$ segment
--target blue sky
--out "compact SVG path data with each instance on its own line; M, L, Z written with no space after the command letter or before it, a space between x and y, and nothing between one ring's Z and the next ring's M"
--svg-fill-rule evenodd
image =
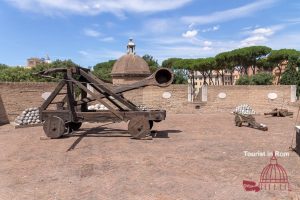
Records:
M53 59L70 59L79 64L86 67L111 59L116 59L126 52L126 46L129 37L133 37L137 46L136 50L138 55L150 54L160 62L169 57L194 58L213 56L220 52L251 45L266 45L274 49L289 48L300 50L300 1L293 0L171 0L0 0L0 63L11 65L25 65L28 57L43 57L47 54Z

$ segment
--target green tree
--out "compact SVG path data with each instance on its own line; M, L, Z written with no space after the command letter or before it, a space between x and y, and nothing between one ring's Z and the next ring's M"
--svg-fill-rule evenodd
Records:
M173 61L173 67L175 70L179 70L184 74L185 74L184 76L188 78L190 81L191 86L192 90L192 95L195 91L195 86L194 69L194 65L195 59L175 59L177 60Z
M4 64L0 64L0 70L2 70L7 68L10 67Z
M300 64L299 62L299 58L298 58L295 56L290 56L288 61L288 65L286 69L283 73L280 82L280 84L285 85L296 85L297 87L297 96L299 96L300 94L300 72L296 70L299 69Z
M222 84L223 86L225 82L225 71L229 71L230 75L230 81L232 86L233 84L233 74L235 69L237 65L234 58L234 54L230 51L228 52L224 52L219 54L215 56L216 60L217 71L219 72L219 71L221 72Z
M171 58L164 60L162 63L162 67L167 68L173 69L174 75L173 85L174 84L184 84L188 83L189 72L188 70L183 68L179 66L178 65L180 60L183 60L180 58Z
M109 81L111 82L112 80L111 73L113 66L116 61L117 60L109 60L109 61L96 64L93 68L94 69L93 74L97 76L99 78L103 80Z
M58 73L52 74L50 75L54 78L52 79L48 78L44 78L39 76L34 75L34 74L48 69L59 68L64 68L79 67L79 65L75 63L71 60L70 59L68 60L56 60L51 63L42 63L37 65L37 66L32 68L31 71L33 78L32 82L33 81L38 82L55 82L61 79L63 79L63 73Z
M9 67L2 69L0 75L0 81L9 82L17 82L32 81L33 79L32 74L31 76L31 71L30 69L26 69L21 67Z
M162 63L162 67L167 68L174 68L175 67L175 63L180 60L182 59L180 58L171 58L164 60Z
M146 54L142 57L145 61L146 61L150 69L151 73L155 72L158 68L159 66L158 61L153 58L153 56Z
M256 72L257 61L262 58L266 56L271 52L271 48L264 46L249 46L251 47L247 47L236 49L232 51L231 50L233 61L236 63L240 70L240 73L248 75L248 70L249 66L252 70L254 75Z
M179 69L175 70L174 71L174 79L172 83L175 84L187 84L188 82L188 77L187 77L185 72L183 71L185 70Z
M251 83L251 78L249 76L245 75L241 76L236 82L236 85L250 85Z
M279 72L278 79L279 80L281 79L281 77L283 69L283 63L284 61L288 61L289 57L294 57L298 59L299 59L300 55L300 52L294 49L281 49L279 50L272 50L269 56L268 57L268 61L274 66L278 69ZM278 80L277 84L279 84L281 82L279 81Z
M236 85L272 85L273 77L273 75L269 73L262 72L251 76L247 76L247 75L242 76L237 80Z
M251 79L252 84L255 85L272 85L273 77L273 75L269 73L261 72L263 73L258 73L250 77Z

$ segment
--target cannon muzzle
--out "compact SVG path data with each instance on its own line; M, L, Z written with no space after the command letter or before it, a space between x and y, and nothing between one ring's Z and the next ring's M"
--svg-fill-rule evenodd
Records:
M151 75L148 78L144 79L146 80L145 83L143 80L141 81L142 83L143 81L145 85L146 86L151 85L155 85L161 87L166 87L170 85L173 81L174 75L173 77L173 73L169 69L165 68L161 68L157 70Z
M114 90L115 93L121 93L132 90L140 88L147 86L152 86L166 87L168 86L173 82L174 76L171 70L167 68L161 68L157 70L153 73L153 74L146 78L137 82L131 84L119 86L117 86Z

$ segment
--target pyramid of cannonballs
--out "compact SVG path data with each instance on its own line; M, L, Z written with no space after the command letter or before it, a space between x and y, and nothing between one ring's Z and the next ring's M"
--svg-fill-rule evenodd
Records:
M98 110L96 111L103 110L107 110L109 109L104 106L105 105L99 104L94 104L96 105L92 105L88 106L88 110ZM138 105L137 107L141 110L145 111L148 110L149 110L146 106L142 105Z
M99 104L94 104L96 105L92 105L88 106L88 110L107 110L109 109L104 106L105 105Z
M242 105L237 106L234 111L234 113L237 113L246 115L255 114L255 112L250 106L246 104L242 104Z
M29 108L25 110L15 119L15 123L18 125L22 125L35 124L41 123L39 112L39 109L35 107L36 108Z

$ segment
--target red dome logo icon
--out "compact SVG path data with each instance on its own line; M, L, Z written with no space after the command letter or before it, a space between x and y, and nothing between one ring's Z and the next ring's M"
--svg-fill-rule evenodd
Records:
M287 190L291 191L289 183L287 174L284 168L279 164L275 155L275 151L273 151L273 155L270 159L270 163L265 167L263 169L260 176L260 180L258 186L255 181L243 180L243 186L246 192L247 191L253 191L257 192L263 190Z
M287 174L284 168L279 164L275 155L275 153L273 150L273 155L270 160L270 164L269 164L262 170L260 178L259 186L261 190L272 190L270 189L277 190L284 190L289 189L289 185L288 178Z

